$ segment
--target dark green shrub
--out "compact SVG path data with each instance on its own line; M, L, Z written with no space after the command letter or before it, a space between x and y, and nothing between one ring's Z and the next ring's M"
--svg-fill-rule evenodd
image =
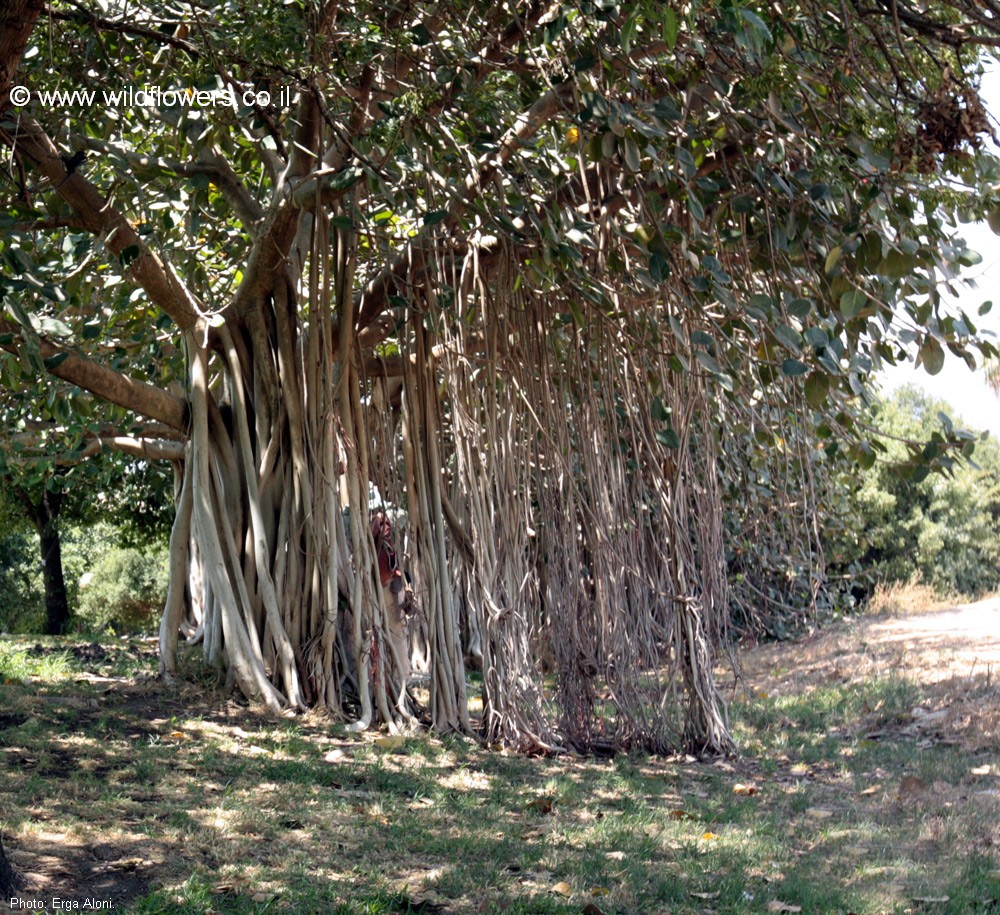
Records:
M31 530L24 526L11 528L0 539L0 632L17 634L43 631L45 617L44 597L38 557L37 538Z
M155 627L165 600L168 580L168 558L166 549L150 547L142 550L116 547L101 556L88 574L81 578L77 611L78 617L85 627L92 630L110 629L116 633L149 631Z

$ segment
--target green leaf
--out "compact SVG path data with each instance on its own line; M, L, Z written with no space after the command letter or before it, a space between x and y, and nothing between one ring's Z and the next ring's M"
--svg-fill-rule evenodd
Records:
M670 273L670 265L666 258L661 253L657 252L651 255L649 261L649 270L651 278L658 283L666 281L669 277Z
M335 174L328 179L327 188L332 191L339 191L348 189L362 177L363 172L358 166L351 166Z
M701 366L711 373L718 375L722 373L722 369L717 360L704 350L699 350L695 352L695 358Z
M943 367L945 356L944 351L937 339L932 336L927 336L919 351L919 358L928 373L933 376L939 373Z
M446 219L448 215L448 211L444 210L440 210L426 213L423 218L424 225L432 226L437 224Z
M782 364L782 372L788 376L797 376L805 374L809 371L808 366L799 360L791 359L785 359Z
M825 404L830 387L830 380L828 375L814 371L807 379L805 383L805 394L808 404L815 409L820 409Z
M1000 235L1000 207L997 207L990 210L987 214L987 222L990 228L996 235Z
M868 297L862 290L852 289L842 294L839 301L840 311L846 321L858 316L868 302Z
M679 448L680 444L680 439L677 433L674 429L670 429L657 431L655 435L658 442L666 447L673 449Z
M788 349L798 353L802 344L802 336L798 331L788 325L782 324L776 327L774 331L775 337Z
M842 253L842 250L840 246L834 246L829 252L825 260L824 270L827 275L831 274L839 261Z
M30 317L32 325L37 333L51 337L64 338L72 336L72 330L66 323L53 317L31 314Z
M787 303L786 307L789 314L799 319L803 319L809 315L813 309L813 302L807 298L796 298Z
M751 26L752 30L756 32L768 41L772 41L773 37L769 28L762 18L755 12L746 8L740 8L740 16Z
M634 140L630 137L625 137L623 142L625 162L630 170L634 172L641 172L641 158L638 146Z
M805 341L811 346L817 349L822 349L829 345L830 340L826 331L822 328L813 326L807 329L804 333Z
M669 48L673 50L676 46L679 33L679 18L673 6L665 5L663 25L663 36Z
M691 215L697 222L702 222L705 218L705 211L703 206L699 199L693 192L689 191L687 197L689 208Z

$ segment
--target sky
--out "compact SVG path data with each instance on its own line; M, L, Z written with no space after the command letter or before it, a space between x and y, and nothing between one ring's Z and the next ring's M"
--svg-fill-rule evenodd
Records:
M981 372L971 372L964 362L946 351L945 366L937 376L930 376L923 367L915 369L912 362L887 370L882 377L883 391L887 393L908 382L918 384L933 396L946 401L952 406L952 418L961 417L968 429L989 430L992 436L1000 437L1000 400L986 384ZM975 288L960 287L961 293L956 302L976 323L980 333L991 332L996 336L995 343L1000 347L1000 238L984 223L961 225L957 234L966 240L968 246L982 256L982 263L966 271L965 276L975 281ZM1000 64L993 62L982 84L982 97L1000 136ZM986 300L993 300L994 310L977 321L978 308Z

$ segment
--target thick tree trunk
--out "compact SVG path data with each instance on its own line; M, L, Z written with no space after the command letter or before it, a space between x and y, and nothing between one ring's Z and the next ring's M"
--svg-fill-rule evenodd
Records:
M34 525L39 538L39 548L42 565L46 612L45 635L59 635L64 633L70 617L70 611L63 572L61 553L61 541L58 521L63 502L63 494L45 489L36 501L28 491L19 488L14 491Z
M1 839L0 841L0 898L4 899L9 901L15 894L21 884L19 876L10 863L7 857Z
M45 633L49 635L60 635L65 632L70 616L61 555L61 540L58 520L63 498L61 493L54 493L46 490L41 499L35 506L34 520L39 539L42 563L46 610L46 622Z

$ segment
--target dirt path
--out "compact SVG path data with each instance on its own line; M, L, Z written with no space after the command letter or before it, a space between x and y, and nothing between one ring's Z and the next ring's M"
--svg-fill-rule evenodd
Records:
M954 607L909 615L862 617L835 625L798 642L765 644L745 652L741 661L747 688L775 695L790 695L833 683L856 683L874 676L898 675L919 684L924 700L921 706L938 714L935 723L977 745L996 739L1000 731L1000 597Z

